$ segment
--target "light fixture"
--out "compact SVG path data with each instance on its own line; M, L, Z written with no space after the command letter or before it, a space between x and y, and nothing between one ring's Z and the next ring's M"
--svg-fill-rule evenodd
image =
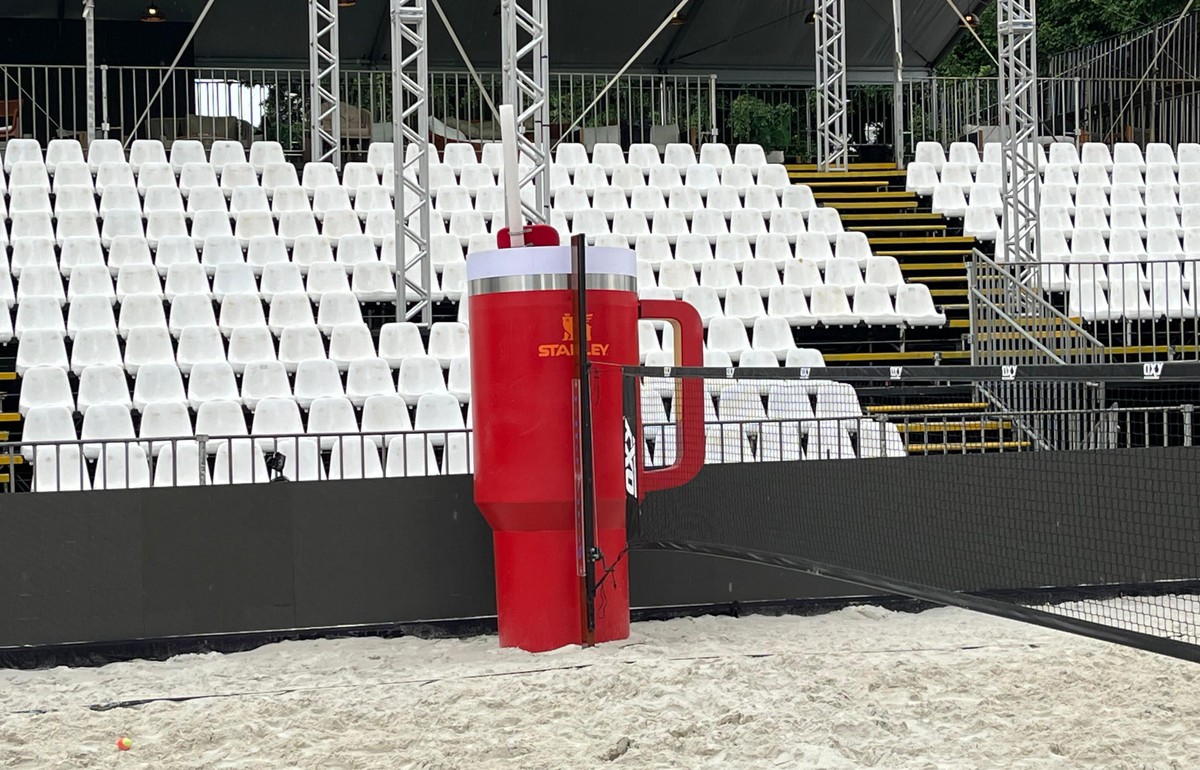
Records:
M804 19L804 24L809 25L815 25L815 11L809 11L806 15Z
M959 25L962 28L974 28L978 27L979 23L978 17L971 13L967 13L963 17Z
M674 13L670 20L670 25L677 26L681 26L686 24L687 20L686 16L680 13Z
M142 22L156 23L166 21L165 17L154 3L150 3L141 19Z
M350 8L356 5L357 0L338 0L338 8Z

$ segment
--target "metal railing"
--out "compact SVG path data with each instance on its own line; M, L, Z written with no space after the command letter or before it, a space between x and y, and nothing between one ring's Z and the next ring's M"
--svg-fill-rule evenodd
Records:
M1196 301L1200 286L1195 279L1200 259L1162 255L1141 259L1112 257L1102 260L1087 260L1064 256L1064 261L1045 260L1039 263L1010 264L1005 266L1016 275L1024 287L1038 291L1055 310L1065 312L1073 325L1085 328L1089 337L1102 347L1104 360L1111 363L1175 360L1200 360L1200 313Z
M1159 22L1049 58L1047 65L1054 77L1076 77L1095 108L1090 136L1099 140L1120 141L1163 141L1173 144L1183 141L1196 141L1196 132L1200 119L1200 85L1196 80L1200 56L1196 41L1200 33L1200 11L1194 11L1181 19L1173 16Z
M1038 275L1037 265L1002 263L976 249L968 266L968 279L971 326L972 363L976 365L1003 365L1049 363L1097 363L1103 361L1105 345L1090 332L1048 300L1040 283L1033 277Z
M470 474L473 470L473 443L470 429L453 430L352 433L316 433L240 436L194 436L0 443L0 455L9 458L0 468L9 476L0 491L9 492L27 491L44 492L265 483L278 480L312 481ZM20 472L24 464L32 465L31 474Z
M164 68L100 66L97 75L97 113L101 138L158 138L168 144L177 139L232 139L248 144L255 139L278 141L293 158L305 156L310 129L308 70L284 68L178 68L168 78L158 99L149 102L168 71ZM553 141L560 139L560 131L582 116L584 126L565 138L571 141L649 142L657 140L698 142L712 138L715 84L711 76L626 75L586 114L584 110L609 79L605 74L561 73L552 75L549 90ZM86 131L85 69L81 66L0 64L0 101L21 100L22 134L45 141L63 137L80 138ZM342 142L351 152L364 149L371 140L391 140L391 71L340 69L339 95L343 104ZM482 91L466 72L436 72L430 74L430 103L434 135L476 141L499 140L499 134ZM483 71L480 79L494 101L500 101L502 74ZM148 120L135 127L135 121L149 103ZM678 127L677 136L665 127Z
M931 456L957 454L1126 449L1193 445L1194 404L1179 404L1167 406L1126 408L1114 406L1070 409L994 410L965 414L930 413L878 414L870 416L834 418L706 421L706 464L816 460L845 460ZM656 423L643 425L645 467L666 467L675 461L674 425Z
M168 78L158 99L150 101L167 72L163 67L100 67L97 72L96 109L102 137L159 139L169 143L178 138L279 141L293 158L306 157L310 117L307 69L181 67ZM816 107L812 86L718 82L715 76L627 74L587 113L583 112L610 77L603 73L556 73L551 76L548 92L553 141L667 142L736 141L729 118L732 101L743 93L792 107L788 159L811 160L815 149ZM1146 78L1121 70L1051 75L1038 79L1043 135L1083 141L1187 142L1200 140L1200 83L1188 72L1167 68ZM901 84L906 158L919 141L998 141L999 103L995 77L910 79ZM22 132L45 142L57 137L79 137L86 132L86 78L83 66L0 64L0 101L20 100ZM343 143L352 156L371 141L391 139L390 71L341 69L339 97L351 109L343 109ZM435 135L484 141L498 137L484 94L467 72L435 72L430 75L430 105ZM853 144L891 143L893 118L893 84L857 84L848 86L848 129ZM481 72L481 82L494 100L500 97L502 75L498 72ZM562 138L561 132L581 116L583 127ZM149 118L134 130L134 123L149 103Z

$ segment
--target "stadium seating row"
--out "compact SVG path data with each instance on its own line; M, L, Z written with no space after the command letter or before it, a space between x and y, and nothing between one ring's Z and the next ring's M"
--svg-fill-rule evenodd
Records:
M551 161L571 173L590 163L598 165L610 174L625 163L647 170L658 165L670 165L682 170L700 164L711 166L719 171L736 164L756 170L768 165L763 148L755 144L739 144L732 156L727 145L715 142L703 145L698 156L690 144L670 143L661 154L654 144L635 143L626 151L618 144L598 143L590 156L583 144L562 142L555 147ZM180 139L172 143L169 159L162 143L157 140L134 140L127 154L119 140L98 139L91 142L85 160L94 174L104 162L129 162L137 171L145 163L169 163L178 175L188 163L209 163L221 174L228 165L248 162L260 175L269 164L286 162L281 144L271 141L254 141L250 148L249 157L239 141L215 140L209 153L200 141ZM85 162L83 146L73 139L53 139L44 150L36 139L14 139L8 141L3 156L3 170L9 173L18 162L42 162L52 175L62 163ZM470 143L448 143L442 153L431 147L428 156L430 165L444 164L459 173L467 165L481 163L497 174L504 163L500 143L486 143L478 153ZM367 162L379 175L394 161L395 146L389 142L374 142L369 146ZM414 157L410 145L405 162Z
M366 440L379 444L381 433L462 431L466 427L459 401L448 393L427 393L417 400L410 420L408 402L396 395L374 395L363 403L361 423L350 400L343 396L323 396L302 409L292 398L274 397L260 399L247 427L246 411L238 397L206 401L191 413L183 402L163 401L145 405L138 418L139 430L134 430L134 413L126 403L101 403L89 405L82 413L82 423L77 434L74 412L66 404L32 406L25 415L26 429L23 439L31 443L84 441L84 457L95 460L102 450L102 441L155 440L147 450L155 456L167 445L167 439L197 436L224 437L254 436L263 445L271 445L270 437L310 434L319 436L324 451L338 443L336 435L369 435ZM35 446L24 446L22 451L31 459ZM208 446L208 454L217 452L219 441ZM433 440L439 447L445 440L440 436Z
M378 247L395 232L394 212L390 208L368 211L364 220L353 210L329 211L320 219L308 210L246 210L232 216L220 211L198 211L189 217L183 210L155 210L144 213L135 209L112 209L98 216L89 210L12 212L9 226L0 223L0 247L28 238L52 238L60 247L68 237L98 238L107 248L116 237L144 237L152 250L166 237L191 237L198 248L211 237L236 237L244 250L254 237L279 236L290 249L299 237L321 235L334 244L342 236L367 234ZM551 223L564 235L584 234L592 241L601 235L618 234L629 240L641 235L662 234L673 242L681 235L702 234L714 242L718 234L741 234L752 240L770 233L781 233L794 242L796 235L806 232L823 233L831 242L844 230L835 209L815 209L806 216L799 209L783 208L768 210L740 208L727 213L713 209L681 210L664 208L650 213L629 209L607 212L597 209L552 212ZM449 212L433 211L429 221L431 235L456 235L465 248L473 236L494 235L504 224L503 211L484 212L467 209Z
M271 480L264 457L265 447L258 441L234 438L212 440L217 449L213 458L203 456L196 440L167 441L157 457L149 457L143 445L129 442L101 443L93 473L78 445L41 446L35 452L33 490L37 492L107 490L161 487L263 483ZM286 458L283 475L293 481L315 481L467 474L471 472L471 439L468 433L448 433L441 461L429 438L439 434L417 434L387 437L385 461L381 461L379 448L373 443L352 436L333 443L327 466L316 438L277 439L273 450Z
M1162 188L1178 193L1183 187L1200 184L1200 163L1187 163L1176 167L1166 164L1149 164L1144 171L1135 166L1114 166L1110 172L1100 164L1085 164L1074 170L1064 164L1051 163L1046 166L1041 178L1042 184L1062 186L1069 189L1098 188L1107 192L1122 187L1144 192L1151 189ZM939 174L930 163L913 163L908 166L906 174L906 188L920 195L931 195L938 184L954 184L968 192L980 185L1003 186L1002 168L996 164L981 164L972 172L965 164L946 163Z
M886 285L862 282L849 284L849 269L835 272L834 280L846 280L846 285L810 282L805 285L784 284L767 287L722 284L723 290L712 282L702 285L688 266L674 262L663 264L667 285L659 285L656 293L650 281L653 274L648 269L639 271L640 296L686 299L694 304L709 327L709 346L713 345L713 331L720 322L732 322L747 328L769 323L782 339L786 327L810 327L819 324L828 327L856 326L861 323L870 326L942 326L947 319L934 305L928 287L922 284L897 284L894 289ZM719 349L741 349L751 346L722 343ZM708 273L713 276L723 266L714 262L716 268ZM791 329L787 328L787 339L792 339ZM677 266L685 269L667 270Z
M1049 151L1043 146L1038 146L1037 159L1039 170L1050 164L1062 164L1076 171L1084 164L1099 165L1110 171L1117 165L1130 166L1143 170L1150 164L1180 165L1200 162L1200 143L1181 143L1174 150L1170 144L1152 142L1147 144L1145 154L1136 143L1116 142L1111 151L1105 143L1085 142L1080 147L1068 142L1054 142L1049 145ZM985 143L982 158L975 144L968 142L952 142L948 154L939 142L918 142L914 150L914 162L929 164L940 173L946 163L964 164L973 173L980 164L1000 164L1002 149L1000 143Z
M53 172L41 161L18 161L6 173L0 173L0 190L61 194L69 190L78 196L82 190L101 195L115 188L135 188L143 197L156 187L176 188L185 200L200 190L219 189L229 199L242 187L260 191L269 201L278 196L293 197L298 190L321 209L330 204L317 201L322 197L335 204L344 196L352 201L369 191L394 190L394 175L389 164L381 177L368 163L348 163L340 174L331 163L307 162L299 174L293 163L269 162L259 171L250 163L229 163L219 171L211 163L187 163L178 171L168 162L146 162L137 167L125 161L103 162L95 170L83 161L61 162ZM561 165L549 165L549 189L553 195L580 193L589 197L601 194L628 197L639 191L654 190L665 196L687 189L705 198L715 189L743 197L756 189L755 195L782 194L790 184L785 167L775 164L755 168L734 164L719 171L713 166L699 163L682 171L673 165L654 165L646 176L642 168L628 164L618 166L611 175L600 165L588 164L571 171ZM484 164L474 163L457 170L445 165L432 165L424 178L409 168L404 172L440 198L443 190L457 190L472 198L487 196L493 200L500 181L495 170Z

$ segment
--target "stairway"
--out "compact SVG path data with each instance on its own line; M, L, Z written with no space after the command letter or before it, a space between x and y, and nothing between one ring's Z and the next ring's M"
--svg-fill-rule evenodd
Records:
M964 389L961 400L945 396L931 402L918 396L907 403L869 405L865 407L866 414L887 416L888 421L896 425L910 455L917 455L1012 452L1032 449L1032 442L1021 436L1011 420L982 416L993 407L987 402L973 400L968 389Z
M839 210L845 229L866 233L875 255L896 257L907 282L928 284L934 300L948 317L948 325L939 329L915 329L907 331L902 349L825 353L826 362L859 365L878 363L969 363L970 351L966 340L970 327L966 266L975 243L973 239L949 235L946 221L939 215L921 210L922 202L916 195L905 190L906 172L888 164L852 164L846 172L820 173L813 164L788 166L791 182L811 187L817 203Z
M0 442L6 442L10 440L10 427L20 423L20 415L15 410L16 406L15 401L17 395L9 392L18 378L14 371L0 371ZM10 468L23 464L24 458L18 453L9 451L0 447L0 484L7 484L11 482ZM10 406L9 401L14 402ZM13 411L7 411L10 407Z

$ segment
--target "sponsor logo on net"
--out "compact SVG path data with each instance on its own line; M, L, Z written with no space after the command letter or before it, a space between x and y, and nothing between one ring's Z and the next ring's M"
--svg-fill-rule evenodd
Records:
M637 479L636 458L637 442L628 420L624 418L624 459L625 487L628 494L632 496L637 496Z

